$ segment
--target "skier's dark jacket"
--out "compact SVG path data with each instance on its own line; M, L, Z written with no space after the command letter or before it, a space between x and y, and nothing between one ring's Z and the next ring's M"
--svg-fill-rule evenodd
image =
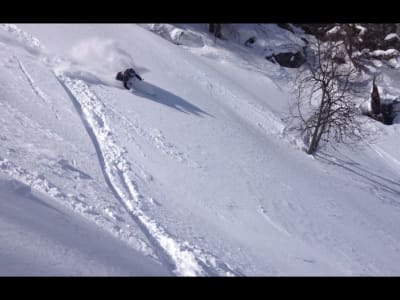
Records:
M123 72L118 72L116 78L117 80L122 81L123 81L124 85L124 86L126 89L130 89L128 86L128 82L130 79L135 77L142 81L144 80L131 68L130 68L128 69L127 69Z

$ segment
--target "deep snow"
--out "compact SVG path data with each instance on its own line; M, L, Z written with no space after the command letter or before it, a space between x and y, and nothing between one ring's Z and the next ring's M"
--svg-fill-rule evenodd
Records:
M15 276L30 276L34 275L49 276L80 276L84 275L109 276L113 275L138 276L166 276L172 274L156 262L133 250L123 243L92 224L76 216L72 212L43 195L34 191L30 187L15 180L6 179L2 176L0 183L0 224L2 231L0 238L0 275Z
M293 97L290 93L293 71L269 63L260 53L262 47L283 47L281 40L288 32L272 24L263 26L263 33L271 39L259 42L259 48L249 49L232 42L214 40L198 25L157 27L159 32L170 32L174 38L179 30L188 30L190 34L179 46L149 30L155 27L129 24L19 24L18 26L0 25L0 121L2 125L0 151L0 172L6 179L2 180L1 213L2 242L0 248L0 274L23 274L23 266L31 266L30 273L53 274L54 268L34 265L31 258L42 246L53 260L64 257L61 274L123 274L230 275L398 275L400 271L400 232L399 227L400 183L399 123L389 126L365 121L375 133L375 142L366 141L356 148L344 145L326 148L313 158L305 154L300 139L288 131L283 118ZM45 225L60 227L54 212L34 204L17 205L22 196L7 188L11 179L47 195L46 204L59 210L70 209L76 213L70 223L86 223L77 229L64 228L59 235L47 230ZM7 256L12 247L21 247L22 226L30 234L33 224L21 221L15 227L4 221L16 216L22 221L24 215L42 219L38 231L52 242L27 247L14 258ZM116 72L133 65L145 80L136 90L126 91L114 77ZM383 94L390 98L399 94L396 82L398 71L383 67L379 81ZM68 244L70 232L90 236L93 229L101 235L112 234L107 242L89 241ZM94 247L102 254L93 255L94 262L78 266L84 254L69 251L69 247L77 247L85 253ZM116 258L104 264L101 256L114 251ZM141 254L147 256L148 263L136 264ZM67 246L53 246L56 237ZM294 35L289 38L296 43L300 40ZM252 32L250 27L244 27L245 32Z

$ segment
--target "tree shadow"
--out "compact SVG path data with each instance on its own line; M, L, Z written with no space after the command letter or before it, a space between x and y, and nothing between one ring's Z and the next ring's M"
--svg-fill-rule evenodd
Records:
M332 165L338 166L360 177L370 184L377 190L383 191L392 194L396 199L400 199L400 181L398 182L386 177L379 174L373 172L364 168L358 163L350 159L346 160L322 152L314 155ZM395 201L396 205L400 206L400 201Z
M134 86L131 92L136 95L169 107L177 110L184 113L191 114L201 117L208 116L215 117L201 109L197 106L192 104L179 96L159 87L147 82L143 81L139 82L137 81L132 85Z

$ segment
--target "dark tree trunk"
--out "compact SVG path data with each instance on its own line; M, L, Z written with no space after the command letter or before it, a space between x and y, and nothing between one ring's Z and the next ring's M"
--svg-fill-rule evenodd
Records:
M375 83L375 78L374 76L373 83L373 89L371 95L371 110L372 114L376 116L380 114L381 112L381 108L380 97L378 89L376 84Z
M215 35L217 38L221 38L222 36L221 31L221 27L222 29L221 23L216 23L215 26L216 24L215 29Z
M210 23L207 25L209 25L208 29L209 27L209 32L214 34L215 32L215 23Z
M313 134L312 139L310 143L309 147L307 151L307 154L313 154L315 151L319 141L318 142L319 133L318 135L319 127L315 128Z
M209 23L209 32L214 34L215 37L220 38L222 37L222 35L221 31L222 27L221 23Z

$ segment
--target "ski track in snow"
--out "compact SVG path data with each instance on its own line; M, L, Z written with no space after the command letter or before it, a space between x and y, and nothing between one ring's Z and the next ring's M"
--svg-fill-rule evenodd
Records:
M246 100L246 97L239 97L233 92L227 88L225 88L223 83L216 81L211 82L208 78L210 77L205 73L198 70L197 75L191 76L191 81L198 82L202 86L210 91L211 95L216 95L216 99L227 97L233 101L226 103L231 106L234 112L238 113L238 107L248 107L250 110L240 110L240 115L266 132L281 136L283 135L284 126L281 120L274 115L273 113L250 101ZM245 95L249 93L245 92L247 91L239 90L236 92L241 95ZM244 101L247 105L242 105ZM249 94L248 98L252 98Z
M139 125L138 120L133 117L129 120L114 107L110 105L107 108L110 115L114 115L115 120L117 120L127 129L128 129L126 134L131 141L133 141L136 147L144 158L146 155L142 150L139 144L135 140L129 132L134 132L141 137L145 138L151 144L162 152L178 162L185 163L194 168L201 168L200 164L192 160L186 153L182 151L175 145L167 141L164 135L159 129L155 129L149 132Z
M394 163L397 166L396 171L399 171L400 169L400 161L395 158L391 155L385 151L380 147L375 145L371 145L372 149L381 157L385 160L389 161L389 165L393 165L390 163Z
M95 207L86 203L77 196L70 194L63 193L62 190L42 175L35 172L30 172L14 164L14 163L7 159L0 157L0 171L14 179L19 181L42 193L47 195L58 201L72 210L80 214L84 217L95 222L97 225L106 230L116 237L124 241L139 251L145 252L149 252L148 246L143 241L129 233L124 232L120 226L114 224L119 217L114 212L111 205L105 209ZM106 215L114 220L114 222L109 221L106 217L102 215L103 209Z
M114 195L130 214L133 220L142 230L158 255L160 260L176 274L184 276L211 275L219 275L232 276L241 274L232 270L228 265L220 261L212 255L192 245L186 241L179 241L177 237L173 237L159 224L144 213L141 208L141 203L146 198L139 193L138 188L131 178L136 177L139 181L138 175L134 173L129 162L125 159L125 151L118 146L107 122L107 108L82 80L72 79L62 74L56 74L59 81L69 95L81 118L96 149L105 179Z
M29 52L35 51L34 55L44 51L44 48L41 44L38 39L32 36L24 31L20 29L15 25L11 24L0 24L0 29L1 29L11 34L17 41L21 42L23 47ZM16 60L21 71L27 80L32 89L37 96L42 100L45 105L49 106L54 111L56 119L59 120L61 119L57 110L47 96L39 87L34 81L32 77L22 62L10 47L3 43L3 47L6 47L7 50L13 53L12 58Z
M259 207L261 215L266 219L266 221L270 224L277 230L283 233L288 236L290 236L290 233L283 228L283 227L279 225L275 222L269 217L267 212L265 208L262 206Z
M57 120L60 120L60 117L56 109L55 109L53 104L48 99L47 95L37 86L29 73L23 65L21 61L16 57L15 57L22 72L24 74L32 89L39 98L47 105L49 105L54 112Z
M127 139L133 142L140 155L147 156L141 145L137 140L138 135L168 156L180 162L189 162L192 166L199 167L190 158L175 145L170 143L159 129L147 131L139 119L130 120L126 118L104 100L109 95L95 94L84 81L70 78L61 73L56 75L60 83L67 92L79 115L95 148L106 183L105 189L109 188L119 203L110 201L109 206L105 208L99 205L85 202L85 199L62 192L61 186L56 186L42 175L24 169L7 159L0 157L0 171L11 176L52 197L97 223L100 217L107 215L115 221L119 216L111 208L121 207L120 212L127 213L142 231L147 241L135 240L136 244L142 242L145 249L148 241L162 263L178 275L241 275L211 254L171 234L160 224L145 214L146 201L152 205L153 199L138 188L148 181L147 173L132 161L128 161L125 148L117 143L120 132L113 132L108 125L118 121L127 131ZM354 265L366 274L379 274L379 270L375 266L374 257L366 257L362 251L333 231L325 230L311 218L316 212L309 212L308 207L295 199L279 199L271 199L271 204L259 205L258 212L274 229L292 238L298 238L318 248L329 248L340 260L334 262L351 275L353 270L347 267ZM249 90L238 87L228 88L232 86L229 79L225 79L210 81L208 74L200 70L184 79L198 82L203 89L219 100L225 98L232 100L223 103L233 112L245 119L255 127L297 145L302 144L286 130L285 125L274 112L252 100L258 97ZM385 203L390 203L395 208L399 207L399 183L384 177L369 168L362 169L347 163L339 158L325 157L328 162L348 171L348 180L370 191ZM37 39L26 33L14 25L0 24L0 28L8 32L20 42L21 46L31 53L40 53L44 49ZM37 85L28 71L30 65L24 66L20 60L15 57L23 74L34 92L45 104L51 105L51 100ZM380 147L372 147L381 160L391 167L395 172L399 172L400 161ZM242 59L248 63L239 62L242 67L251 71L263 73L276 80L281 73L267 63L270 72L263 71L243 56ZM64 159L57 161L61 169L77 173L79 177L86 176ZM323 210L338 219L343 217L340 213L336 216L336 203L327 201ZM20 115L11 114L22 126L32 121L27 117L19 120ZM118 222L108 222L105 227L109 232L113 226ZM47 129L42 128L48 137L54 134ZM392 245L397 244L396 239L392 238ZM376 226L370 229L382 230ZM233 57L223 59L233 61ZM365 226L370 225L361 219ZM218 59L218 53L212 54ZM315 262L311 259L306 262ZM344 258L344 262L339 261Z
M17 58L16 57L19 66L21 70L27 79L32 89L39 98L43 100L44 103L49 104L50 104L45 94L39 87L35 85L33 79L23 65L21 61Z

